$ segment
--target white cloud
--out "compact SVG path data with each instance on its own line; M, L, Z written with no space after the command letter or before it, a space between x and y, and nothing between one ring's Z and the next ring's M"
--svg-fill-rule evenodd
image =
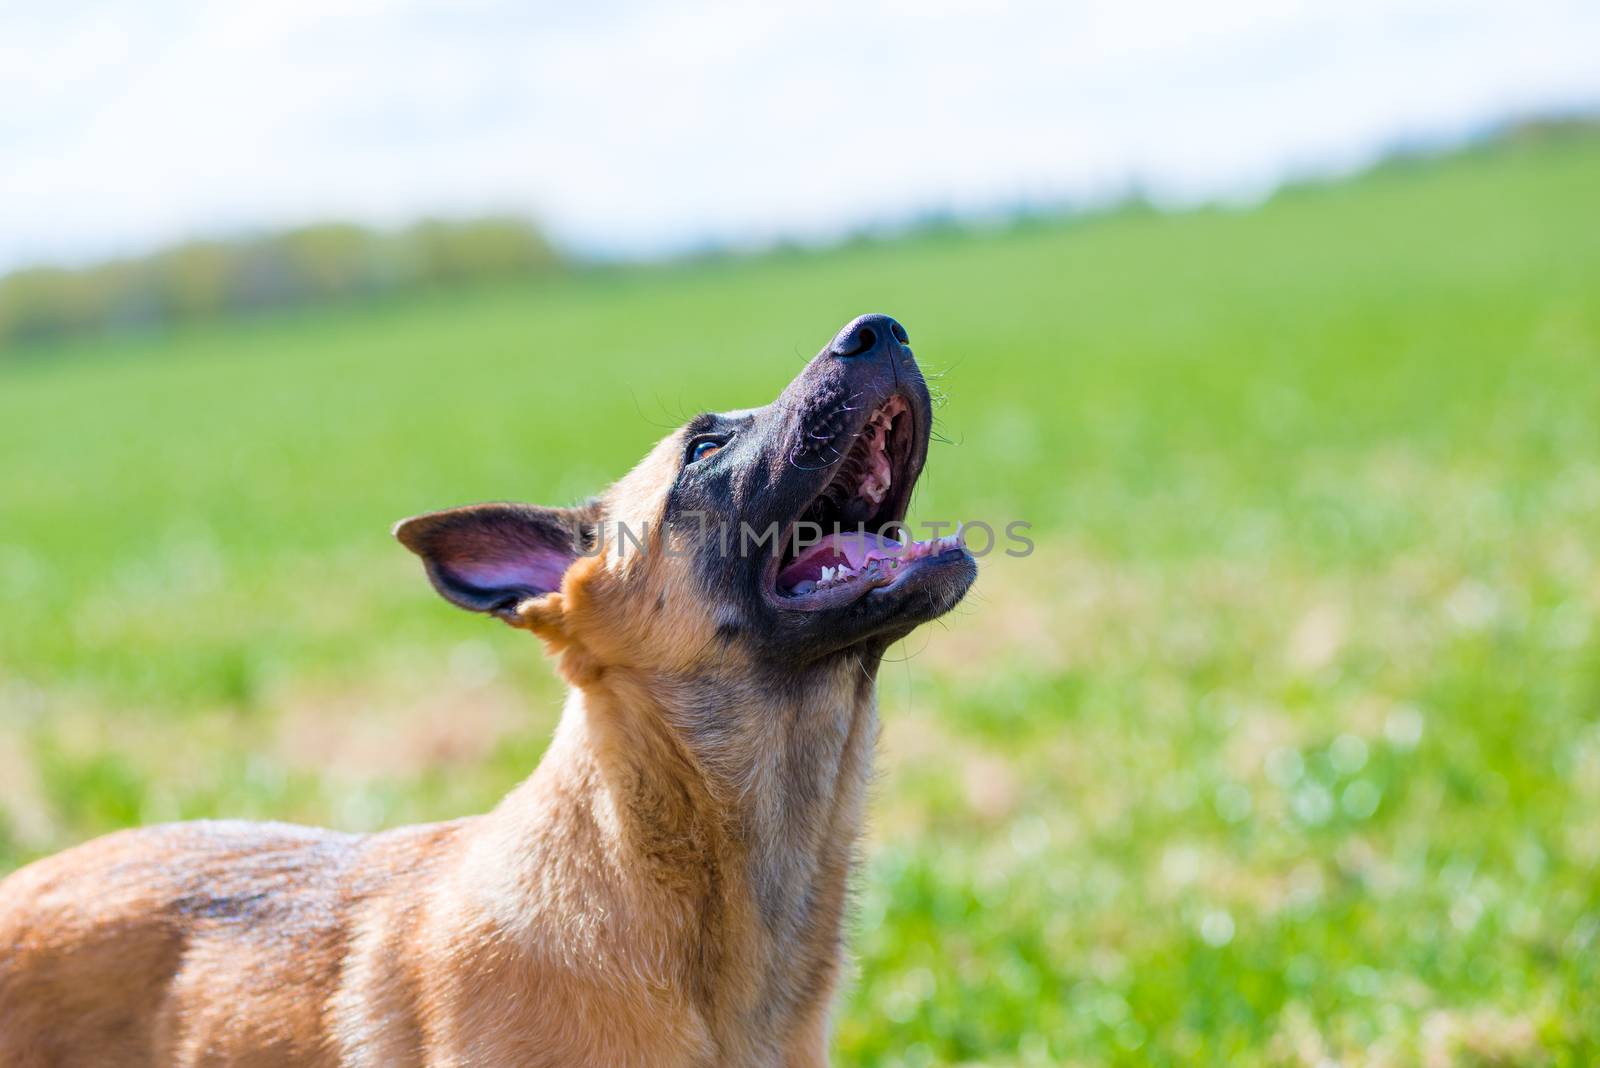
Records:
M937 206L978 207L1030 197L1101 198L1134 181L1170 201L1253 195L1291 172L1354 166L1400 135L1453 133L1510 111L1600 101L1600 6L1577 0L1477 3L1454 0L1235 0L1208 5L1164 2L812 3L805 6L617 3L538 13L510 0L368 0L331 11L321 2L227 5L151 1L138 5L85 4L0 11L0 240L0 267L34 259L91 257L195 233L338 216L393 223L424 212L533 211L571 242L606 250L649 251L693 242L827 234L861 222Z

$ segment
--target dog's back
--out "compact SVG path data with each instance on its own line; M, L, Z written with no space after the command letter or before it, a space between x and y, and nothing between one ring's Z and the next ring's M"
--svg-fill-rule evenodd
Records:
M292 825L228 822L178 824L116 833L36 863L0 883L0 943L9 950L0 961L0 1064L15 1068L50 1065L184 1065L209 1062L316 1065L339 1060L330 1043L331 1003L358 914L391 913L413 882L445 853L460 824L433 825L362 838Z

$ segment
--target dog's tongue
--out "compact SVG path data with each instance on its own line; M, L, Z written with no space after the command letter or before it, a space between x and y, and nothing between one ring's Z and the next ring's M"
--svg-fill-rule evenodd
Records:
M807 547L779 575L779 585L788 589L806 579L815 580L823 568L846 564L853 569L858 569L873 558L892 556L902 551L902 546L892 539L868 532L850 532L826 536L815 544Z
M902 547L898 541L869 532L852 532L834 537L834 547L845 557L851 568L859 568L869 559L875 556L891 555L900 551Z

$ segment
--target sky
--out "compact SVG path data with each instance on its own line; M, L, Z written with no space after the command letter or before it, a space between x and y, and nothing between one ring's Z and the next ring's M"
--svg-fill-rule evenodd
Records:
M754 246L781 238L823 242L855 228L940 212L982 214L1033 203L1099 204L1139 188L1162 204L1252 201L1286 179L1353 171L1400 140L1448 144L1508 115L1600 108L1600 4L1592 0L1180 0L1022 0L753 3L497 0L281 0L254 4L58 0L0 5L0 270L38 262L75 263L140 251L187 236L223 234L336 218L396 226L424 215L532 214L564 245L594 256L652 256L710 244Z

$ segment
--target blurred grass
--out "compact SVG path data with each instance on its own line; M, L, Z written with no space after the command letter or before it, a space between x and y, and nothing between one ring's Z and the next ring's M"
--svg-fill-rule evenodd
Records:
M1032 521L1039 551L1023 561L990 556L972 598L945 624L913 637L884 668L885 764L854 938L860 971L839 1010L838 1059L845 1064L1590 1064L1600 1056L1600 147L1593 138L1499 148L1287 193L1253 212L1148 213L516 285L63 349L0 371L0 870L118 825L216 814L294 819L357 829L484 809L534 765L556 713L557 687L526 637L445 608L385 531L399 515L503 496L562 503L598 488L687 413L765 401L842 321L866 309L897 314L948 400L915 517Z

